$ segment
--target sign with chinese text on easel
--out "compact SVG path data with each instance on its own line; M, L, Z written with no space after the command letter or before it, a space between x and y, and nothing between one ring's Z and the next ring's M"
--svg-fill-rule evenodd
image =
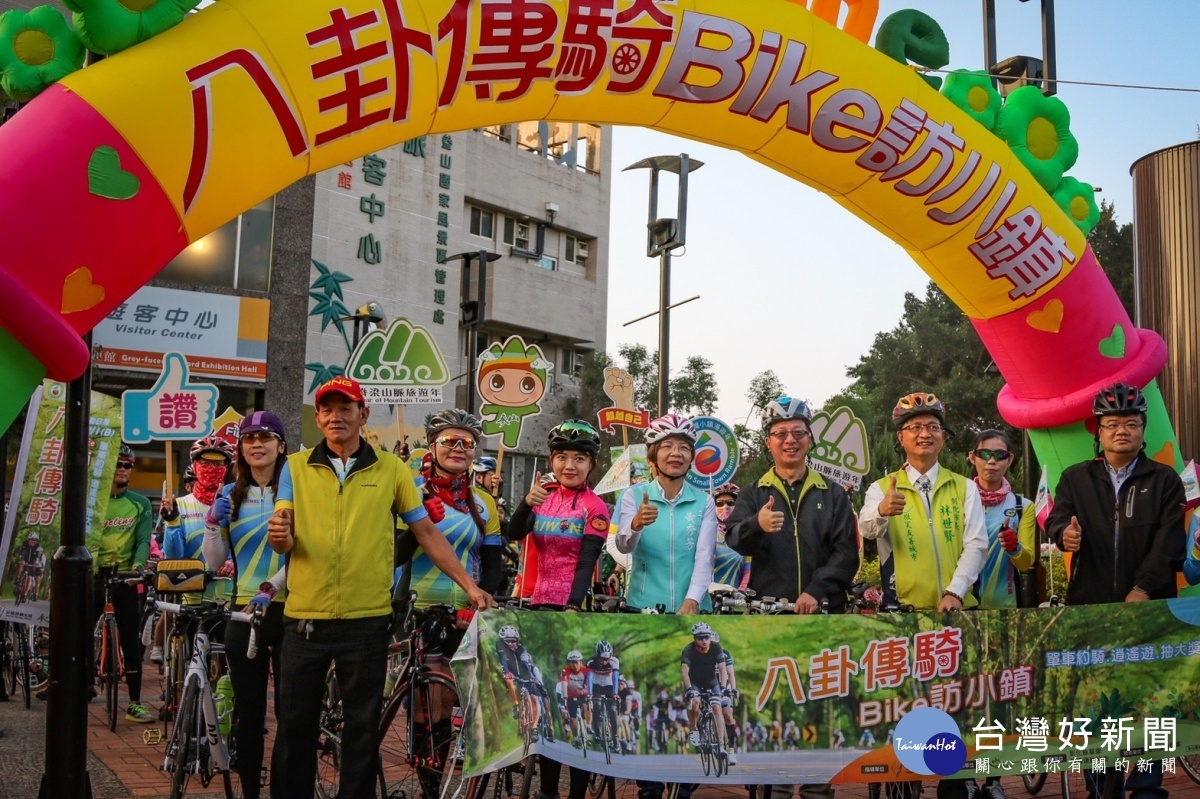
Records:
M839 485L858 488L870 467L869 449L865 426L848 407L839 407L830 413L821 412L814 415L811 425L813 444L809 458L813 469Z
M149 390L127 390L121 396L121 406L123 439L129 443L146 443L150 441L183 440L200 438L212 432L219 391L215 385L189 382L189 365L181 353L165 354L163 371L155 385Z
M448 369L436 341L426 328L402 318L393 321L386 331L374 330L363 337L347 363L346 375L360 383L365 399L370 403L401 405L428 404L442 404L442 389L449 379Z
M613 366L604 368L604 392L614 404L597 412L600 429L612 434L615 425L644 429L648 427L650 419L648 411L643 408L636 408L634 397L635 392L633 378L626 370Z
M14 478L14 491L0 546L5 567L0 585L0 620L42 625L48 624L50 580L49 560L60 543L66 417L65 384L46 380L32 398ZM87 485L87 531L100 529L106 513L114 470L121 443L118 399L92 391L90 403Z

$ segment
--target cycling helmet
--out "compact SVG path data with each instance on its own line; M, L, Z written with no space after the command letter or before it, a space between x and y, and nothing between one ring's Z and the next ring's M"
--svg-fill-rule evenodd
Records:
M599 454L601 443L599 434L588 422L577 419L569 419L559 424L550 431L548 437L548 447L551 452L560 451L578 451L589 455L594 458Z
M1108 415L1135 415L1147 413L1147 402L1145 396L1137 387L1127 384L1118 382L1102 389L1096 396L1093 403L1093 414L1097 417Z
M485 473L497 470L497 462L495 458L488 456L484 456L476 459L472 466L472 471L476 473Z
M438 434L444 430L452 428L464 429L472 433L477 440L482 437L481 423L474 414L458 409L448 409L431 416L426 423L426 432L427 440L431 442Z
M203 453L212 452L222 455L230 462L234 461L236 457L236 450L234 444L214 434L211 434L194 442L190 449L190 457L193 462L202 457Z
M684 438L690 443L694 445L699 437L691 420L679 414L669 413L650 422L645 437L646 443L650 445L658 443L673 435Z
M660 690L657 698L661 701L670 699L668 693L664 690Z
M636 683L633 679L629 679L628 678L627 683L628 688L632 690L637 688L636 687Z
M600 640L595 646L595 656L603 658L613 656L613 646L606 640Z
M901 397L892 411L892 419L894 427L897 431L910 419L919 415L933 415L945 426L945 406L934 394L926 392L914 392Z
M26 543L32 542L36 543L40 541L39 534L35 531L31 531L27 536Z
M119 450L118 459L124 459L132 461L136 459L133 451L131 447L124 443L122 443Z
M581 662L583 659L582 653L577 650L573 650L568 653L567 658L567 662Z
M712 495L714 498L721 495L731 495L736 499L740 493L740 487L733 483L725 483L713 491Z
M720 643L720 638L719 634L714 630L711 635L711 639L713 643Z
M505 625L500 628L499 633L499 637L503 640L519 640L520 636L519 632L513 625Z
M764 434L768 433L773 424L780 421L799 419L810 425L812 415L808 405L804 400L787 396L782 396L770 402L763 408L761 416L761 427Z
M196 480L196 475L193 468L190 464L185 471L183 477L183 482L194 481Z
M713 631L709 624L705 622L696 622L691 629L692 636L698 636L703 635L712 636Z

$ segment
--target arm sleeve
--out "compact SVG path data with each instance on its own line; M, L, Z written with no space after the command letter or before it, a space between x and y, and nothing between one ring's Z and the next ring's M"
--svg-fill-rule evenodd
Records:
M286 563L277 572L268 579L268 581L274 588L276 592L284 590L287 584L287 568Z
M148 560L153 527L152 522L152 508L148 500L144 500L139 510L135 537L135 544L132 561L133 568L138 569L143 567Z
M504 541L500 534L499 516L493 499L489 493L477 488L475 493L482 503L488 518L486 523L480 551L480 587L489 593L497 593L503 585L505 578L503 552Z
M616 547L620 553L631 553L636 548L642 531L634 532L631 526L633 518L636 514L638 500L634 496L637 492L631 489L626 491L620 501L620 523L616 537Z
M963 550L948 588L960 597L966 597L978 578L986 558L988 542L983 509L977 486L972 480L965 480L964 511Z
M509 540L518 541L523 539L533 530L535 519L534 509L526 503L523 495L509 518L508 531Z
M617 536L615 528L606 539L605 548L607 553L624 571L629 572L632 567L632 559L631 555L620 551L617 545Z
M424 506L422 496L416 486L411 473L408 468L402 465L397 471L394 500L394 509L403 521L408 525L427 517L428 513Z
M726 522L726 544L743 556L753 557L758 546L759 538L763 532L759 525L757 516L761 503L761 495L756 486L748 486L740 492L734 508Z
M1195 513L1192 518L1184 544L1187 555L1182 567L1184 576L1189 585L1195 585L1200 582L1200 548L1196 547L1195 538L1196 533L1200 526L1200 513Z
M700 603L704 600L713 577L717 532L717 520L714 501L711 497L705 495L705 507L698 539L694 565L686 598Z
M1018 550L1009 557L1013 565L1018 571L1024 572L1033 567L1038 555L1036 541L1036 514L1031 503L1024 501L1017 531L1019 546Z
M164 523L163 553L167 559L176 559L184 557L186 536L181 523L181 516L177 515L175 519Z
M289 457L285 462L279 478L274 510L290 509L294 509L294 493L293 484L290 472L290 465L291 461Z
M592 585L592 578L596 562L604 546L604 539L598 536L586 535L581 542L579 554L568 602L570 606L578 608L582 603Z
M1153 532L1153 539L1146 556L1135 572L1135 584L1152 592L1161 592L1174 585L1175 575L1185 558L1184 539L1179 535L1184 526L1183 520L1186 497L1181 479L1172 472L1160 500L1160 510L1157 529Z
M800 588L818 600L840 594L844 596L849 589L859 566L858 547L853 511L848 497L839 485L831 484L829 499L833 516L830 534L831 552L825 563L813 570L809 584Z
M205 562L209 564L225 563L230 554L230 549L228 536L229 532L228 527L208 524L206 520L202 546L202 552ZM232 488L227 486L219 494L223 496L229 496Z
M864 502L858 517L859 531L864 539L876 539L886 536L888 531L888 518L879 514L878 507L884 496L884 493L877 483L872 483L868 488L864 498Z

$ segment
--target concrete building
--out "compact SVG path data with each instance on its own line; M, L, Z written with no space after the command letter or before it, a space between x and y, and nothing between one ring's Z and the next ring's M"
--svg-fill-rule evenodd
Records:
M345 363L356 337L355 311L373 306L386 323L402 317L427 330L443 356L451 380L440 400L372 407L371 431L376 443L391 449L402 434L411 446L424 443L424 416L446 406L481 408L468 389L472 362L486 347L518 334L553 364L541 413L523 425L519 445L506 453L505 475L523 485L536 455L544 457L545 435L562 418L564 401L575 391L575 371L588 351L605 348L611 148L608 129L586 124L530 122L418 139L373 154L317 176L312 237L312 310L307 330L305 400L311 404L311 389ZM488 263L475 352L460 303L477 298L480 259L454 260L455 255L483 251L499 257ZM464 299L463 284L469 268L470 293ZM305 441L317 440L316 431L306 428Z

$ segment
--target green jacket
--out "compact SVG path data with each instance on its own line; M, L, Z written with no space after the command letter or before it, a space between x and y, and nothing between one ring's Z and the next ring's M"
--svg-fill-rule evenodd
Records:
M96 568L114 567L119 571L126 571L143 567L148 559L152 529L152 509L148 498L126 489L121 495L110 497L103 529L92 536L94 564Z

